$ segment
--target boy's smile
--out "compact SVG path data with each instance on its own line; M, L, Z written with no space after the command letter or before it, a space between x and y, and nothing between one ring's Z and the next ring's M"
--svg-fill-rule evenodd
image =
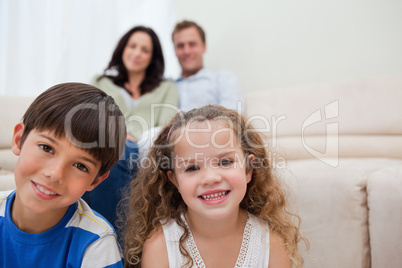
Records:
M15 128L12 143L12 148L15 155L19 156L15 169L16 195L12 209L12 215L14 223L22 230L28 232L38 232L39 230L34 228L49 229L62 219L69 206L74 203L87 191L89 191L96 187L108 174L107 173L97 178L101 163L86 151L71 144L67 138L63 137L55 137L52 132L46 131L38 131L33 128L21 146L20 140L24 129L24 124L20 123ZM38 221L40 225L32 226L30 222Z

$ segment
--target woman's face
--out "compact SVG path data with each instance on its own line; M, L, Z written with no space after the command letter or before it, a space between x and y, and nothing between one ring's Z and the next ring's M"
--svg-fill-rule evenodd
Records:
M124 49L122 57L123 63L128 73L141 73L145 72L150 63L152 58L153 46L151 37L146 33L141 31L137 31L131 35Z

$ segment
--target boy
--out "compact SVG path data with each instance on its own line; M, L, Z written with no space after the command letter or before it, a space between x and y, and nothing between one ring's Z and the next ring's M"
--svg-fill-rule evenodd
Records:
M123 150L126 133L123 115L112 98L93 86L79 83L64 83L50 88L35 99L26 112L21 123L15 126L12 142L12 151L18 158L15 170L16 191L0 192L0 267L122 267L122 255L113 229L105 219L95 212L80 198L85 191L90 191L106 179L112 166L117 162Z

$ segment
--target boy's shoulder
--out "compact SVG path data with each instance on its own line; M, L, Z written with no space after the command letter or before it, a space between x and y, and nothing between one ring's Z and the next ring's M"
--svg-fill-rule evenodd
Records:
M7 191L0 191L0 217L4 217L5 215L6 206L7 200L8 200L12 197L15 192L15 190L9 190Z
M74 227L79 228L88 232L90 232L101 237L109 235L113 235L116 236L115 232L113 228L109 222L98 213L92 210L86 202L80 198L77 202L77 205L75 213L71 219L65 227Z

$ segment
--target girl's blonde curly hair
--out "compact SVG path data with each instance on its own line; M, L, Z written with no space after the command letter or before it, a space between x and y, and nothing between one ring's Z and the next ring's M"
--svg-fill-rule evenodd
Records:
M235 111L219 106L208 105L201 108L178 114L161 130L146 158L147 163L146 167L141 167L141 160L139 170L131 185L130 194L126 199L125 215L120 221L124 226L124 254L126 267L140 267L142 251L146 239L150 238L161 225L161 221L166 222L174 219L184 232L180 239L180 251L187 259L187 265L192 266L193 262L188 251L184 248L184 242L188 238L189 233L181 217L188 209L177 189L168 179L167 172L173 169L173 153L174 145L177 141L177 130L182 130L190 121L211 121L224 120L229 122L245 155L253 154L258 161L258 165L253 165L252 179L248 184L245 195L239 207L258 217L261 221L266 222L271 230L279 234L286 248L292 264L297 267L303 267L303 260L298 252L298 242L302 239L308 244L306 240L300 236L299 227L300 220L298 216L287 211L285 194L277 177L273 175L272 168L264 142L257 132L244 117ZM295 219L299 224L293 224Z

